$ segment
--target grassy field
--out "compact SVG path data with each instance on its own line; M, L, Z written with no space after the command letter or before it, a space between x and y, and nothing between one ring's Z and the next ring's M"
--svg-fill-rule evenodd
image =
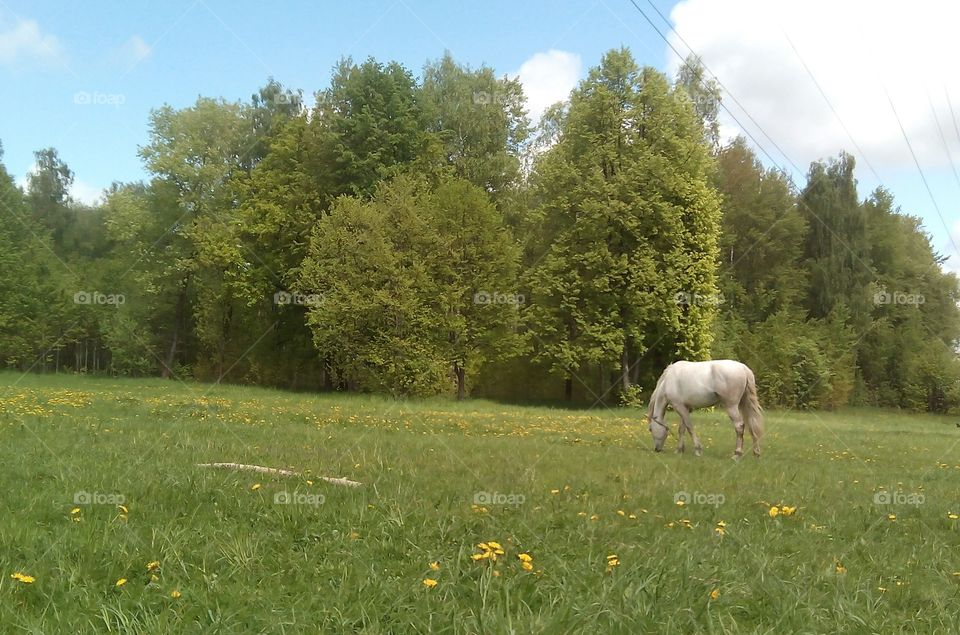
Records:
M768 412L763 458L732 461L733 427L717 412L694 415L706 449L702 458L670 452L655 454L640 412L509 407L491 402L398 402L370 397L292 394L260 389L170 382L0 374L0 573L0 623L2 632L239 633L648 633L838 633L955 632L960 624L960 431L950 419L864 410L829 414ZM195 463L231 461L301 470L302 478L198 468ZM323 483L320 475L348 477L364 483L356 490Z

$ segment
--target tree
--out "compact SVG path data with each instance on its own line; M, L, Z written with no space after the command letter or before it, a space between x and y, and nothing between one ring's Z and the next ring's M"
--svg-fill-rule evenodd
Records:
M55 245L62 245L65 232L75 219L75 215L70 206L69 194L74 178L73 171L60 159L56 149L47 148L34 153L36 166L28 175L27 184L27 201L34 219L43 227L50 231Z
M422 178L400 176L381 185L371 201L356 197L341 197L313 231L298 290L304 298L310 298L308 320L318 352L347 387L407 394L433 394L446 391L452 374L459 398L466 396L466 371L502 350L511 337L518 304L501 298L514 298L517 251L502 224L502 218L483 192L462 180L444 181L433 187Z
M639 69L627 50L610 51L572 95L557 144L538 161L535 177L542 206L535 219L545 231L536 239L547 240L548 248L526 278L533 299L526 316L535 341L535 357L550 364L551 371L566 376L568 398L573 375L583 364L616 364L621 398L630 399L644 356L700 358L708 353L716 292L715 281L720 200L708 181L714 167L693 106L682 89L671 88L664 76L653 69Z

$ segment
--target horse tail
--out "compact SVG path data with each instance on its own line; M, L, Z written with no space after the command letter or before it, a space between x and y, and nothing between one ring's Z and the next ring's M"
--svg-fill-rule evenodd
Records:
M742 397L739 405L744 421L747 426L752 437L758 441L764 433L764 424L763 420L762 409L759 403L755 379L753 372L748 367L747 376L746 389Z

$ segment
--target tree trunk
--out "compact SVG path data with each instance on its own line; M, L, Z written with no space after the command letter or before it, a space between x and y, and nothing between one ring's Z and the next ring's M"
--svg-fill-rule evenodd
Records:
M177 303L174 320L173 330L170 347L162 371L162 378L170 378L173 372L172 368L179 341L180 330L186 306L188 285L190 277L188 273L181 282L181 288Z
M457 379L457 400L461 401L465 399L465 369L458 364L454 364L454 368Z
M573 394L573 379L572 374L565 379L564 386L564 397L567 402L571 402Z
M630 389L630 375L629 352L626 343L625 343L622 350L621 357L621 370L620 374L621 392L622 395L627 395Z

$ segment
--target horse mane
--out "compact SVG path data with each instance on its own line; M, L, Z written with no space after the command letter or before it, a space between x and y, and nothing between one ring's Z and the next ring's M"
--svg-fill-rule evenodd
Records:
M656 405L656 403L661 393L663 384L665 380L667 373L672 366L672 363L661 373L654 390L651 394L648 407L648 419L652 419Z

